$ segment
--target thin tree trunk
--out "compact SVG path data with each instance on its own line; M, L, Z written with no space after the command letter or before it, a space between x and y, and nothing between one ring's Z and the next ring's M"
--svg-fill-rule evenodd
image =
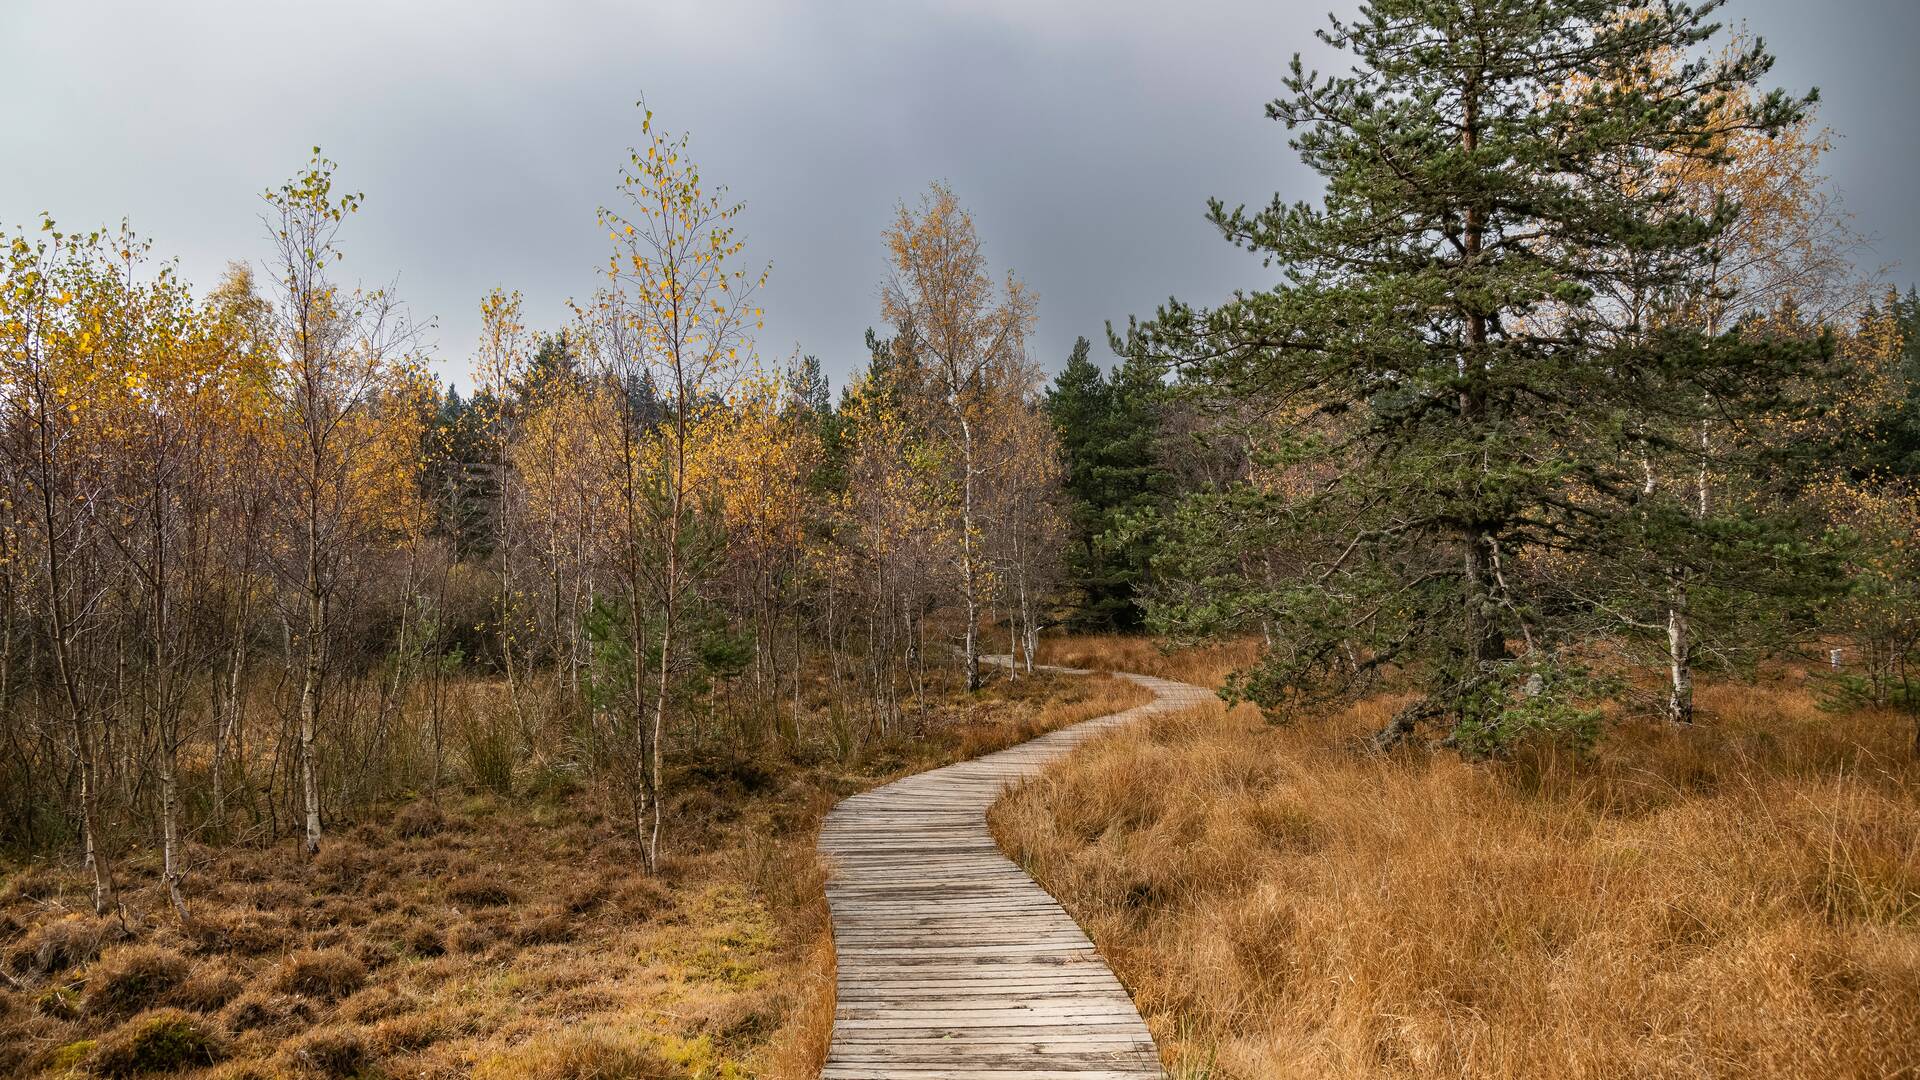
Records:
M321 681L324 669L325 601L318 591L317 574L309 573L307 648L303 668L298 720L299 765L302 791L304 822L304 849L309 856L318 854L322 835L320 796L317 779L316 741L319 718Z
M651 755L648 763L652 818L646 852L647 872L657 872L662 824L663 774L663 742L676 623L681 555L679 544L684 495L688 401L683 389L677 403L675 451L669 493L669 517L666 533L666 560L664 569L661 653L653 720Z
M961 427L963 442L963 516L961 575L964 592L966 622L964 644L965 685L968 692L977 691L982 686L978 639L979 601L977 590L977 574L973 549L974 525L974 475L975 467L972 430L959 399L958 386L953 389L952 404Z
M1482 665L1504 658L1507 650L1499 625L1493 577L1492 537L1478 524L1463 531L1464 577L1466 588L1466 651L1478 675ZM1475 310L1467 313L1467 350L1461 361L1462 386L1459 408L1461 417L1470 430L1485 421L1486 405L1483 386L1490 321L1486 312ZM1485 216L1480 206L1468 205L1463 215L1463 265L1472 272L1481 257L1484 242ZM1462 150L1469 156L1477 152L1479 113L1478 86L1470 85L1463 96Z
M96 768L94 762L94 749L84 716L75 716L74 723L80 760L80 797L82 812L84 862L93 875L93 895L95 914L101 916L121 910L110 860L101 848L98 837L100 832Z
M163 747L160 764L163 840L163 879L174 910L183 923L190 918L181 888L183 875L180 864L178 819L179 795L177 776L177 747L175 738L163 734Z
M100 847L97 762L89 717L83 702L71 654L71 628L66 616L64 571L53 487L56 472L49 407L44 385L36 380L40 505L46 547L46 578L52 627L51 644L79 760L82 833L85 861L94 878L94 911L101 916L121 909L109 858Z
M1029 587L1027 556L1024 542L1018 544L1017 595L1026 674L1033 675L1038 633L1032 608L1032 591Z
M1477 670L1482 665L1505 659L1508 655L1504 635L1500 626L1490 545L1484 536L1472 536L1466 541L1465 578L1467 586L1467 635L1469 654Z
M1017 611L1011 602L1006 605L1007 624L1009 647L1008 661L1009 681L1017 681L1020 670L1018 661L1020 649L1020 632Z
M801 621L798 612L793 614L791 639L793 648L792 689L792 727L795 742L797 743L800 729L802 706L802 675L805 670Z
M231 733L232 715L237 703L237 688L235 684L238 661L230 661L228 678L222 681L216 673L213 694L213 738L211 775L212 823L215 835L224 837L227 817L226 754ZM240 651L237 642L235 652Z
M152 623L155 675L153 694L160 744L160 762L163 880L176 915L184 924L190 917L181 889L182 875L180 867L178 805L179 709L173 699L172 665L175 661L169 638L166 532L163 513L164 491L155 489L152 514L154 549L150 583L152 595Z
M1025 638L1024 661L1028 675L1033 674L1038 646L1039 625L1031 607L1031 595L1022 583L1023 622Z
M1691 664L1691 629L1685 589L1682 585L1671 601L1668 620L1668 648L1670 664L1670 690L1667 713L1670 720L1680 723L1692 723L1694 710L1693 683Z

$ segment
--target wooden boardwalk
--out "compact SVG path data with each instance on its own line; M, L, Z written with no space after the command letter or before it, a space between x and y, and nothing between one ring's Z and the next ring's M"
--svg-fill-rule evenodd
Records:
M1101 732L1154 714L1190 706L1213 696L1197 686L1144 676L1125 675L1156 693L1149 704L1068 727L1001 752L916 775L844 800L825 819L819 844L833 868L827 889L838 960L837 1006L824 1080L1141 1080L1163 1076L1151 1036L1123 987L1064 909L998 850L986 827L986 810L1005 788Z

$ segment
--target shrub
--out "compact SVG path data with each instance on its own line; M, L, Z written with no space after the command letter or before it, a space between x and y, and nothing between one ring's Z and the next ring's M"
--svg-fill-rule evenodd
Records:
M281 864L277 855L266 851L241 849L227 852L211 875L227 881L257 883L272 880L279 872Z
M419 1005L418 1000L388 985L370 986L341 1003L335 1015L337 1019L362 1025L413 1012Z
M85 1009L88 1014L111 1019L120 1019L156 1007L187 979L190 969L185 958L172 950L151 946L129 946L110 951L88 971Z
M33 902L45 902L56 898L63 893L65 882L60 875L48 867L36 865L24 868L8 879L5 888L0 890L0 901L17 899Z
M47 1072L62 1073L70 1072L85 1063L99 1046L98 1040L90 1039L82 1039L61 1046L52 1051L46 1059L43 1071Z
M469 717L459 727L459 735L469 774L478 786L503 796L510 796L513 791L513 767L517 754L517 739L511 723L504 717Z
M575 914L583 914L598 906L602 901L607 899L611 885L611 881L605 877L575 884L563 896L562 903L566 910Z
M624 914L631 916L645 916L671 905L672 892L656 878L642 874L633 874L614 887L611 898Z
M582 783L573 766L566 763L542 762L531 770L524 787L526 795L536 800L555 805L563 805L582 789Z
M364 901L336 897L309 911L309 926L315 925L313 915L317 914L322 925L341 926L360 926L370 921L373 916L372 908Z
M251 906L258 911L280 911L297 908L303 905L308 895L307 891L288 881L272 880L259 883L251 890L250 899ZM331 847L322 856L315 859L315 866L322 866L321 857L331 861L340 858Z
M378 846L385 844L388 839L387 832L378 822L367 821L355 824L347 835L360 844Z
M364 984L367 974L365 966L358 958L342 949L303 950L288 957L282 964L277 981L278 988L285 992L330 1001L337 1000L350 994Z
M292 1057L302 1066L327 1077L351 1077L361 1071L370 1061L371 1056L367 1037L360 1029L342 1026L329 1026L315 1029L302 1036L294 1045Z
M103 1040L88 1063L90 1071L105 1077L129 1077L142 1074L172 1072L186 1068L212 1065L219 1060L222 1052L217 1037L203 1021L179 1010L165 1009L145 1013L133 1019Z

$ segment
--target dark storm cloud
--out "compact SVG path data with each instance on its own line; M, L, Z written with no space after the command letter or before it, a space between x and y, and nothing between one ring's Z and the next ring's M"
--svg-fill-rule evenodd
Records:
M347 271L380 284L395 275L417 317L434 317L441 371L463 373L482 292L496 284L523 290L535 326L558 326L568 297L589 294L606 247L593 219L638 128L632 102L644 92L664 125L690 130L704 171L746 201L751 256L773 262L760 354L776 363L797 347L821 356L837 380L859 358L861 330L876 321L882 231L895 203L945 179L974 212L996 269L1012 268L1040 294L1039 358L1057 367L1072 339L1176 295L1202 302L1271 280L1255 260L1224 245L1201 220L1207 196L1250 202L1316 190L1262 110L1295 49L1325 61L1313 36L1330 0L1255 3L777 2L524 4L353 0L323 5L201 0L174 3L8 0L0 8L1 223L28 224L42 208L72 227L128 217L205 286L227 260L264 255L257 193L298 169L315 143L341 163L341 180L369 197L345 236ZM1876 238L1866 262L1916 264L1920 241L1911 189L1920 152L1910 111L1920 84L1908 52L1920 29L1916 0L1736 0L1726 14L1766 37L1782 57L1775 80L1791 88L1822 87L1824 120L1842 137L1828 168L1861 229Z

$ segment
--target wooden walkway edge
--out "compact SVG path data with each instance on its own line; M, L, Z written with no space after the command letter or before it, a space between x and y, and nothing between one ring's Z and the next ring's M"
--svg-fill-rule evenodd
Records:
M995 754L914 775L843 801L825 818L819 843L831 866L827 890L838 962L836 1020L822 1080L1158 1080L1163 1075L1150 1033L1124 989L1077 925L1049 895L998 850L987 829L986 811L1006 788L1105 730L1208 700L1212 693L1183 682L1123 674L1156 694L1148 704L1073 725Z

